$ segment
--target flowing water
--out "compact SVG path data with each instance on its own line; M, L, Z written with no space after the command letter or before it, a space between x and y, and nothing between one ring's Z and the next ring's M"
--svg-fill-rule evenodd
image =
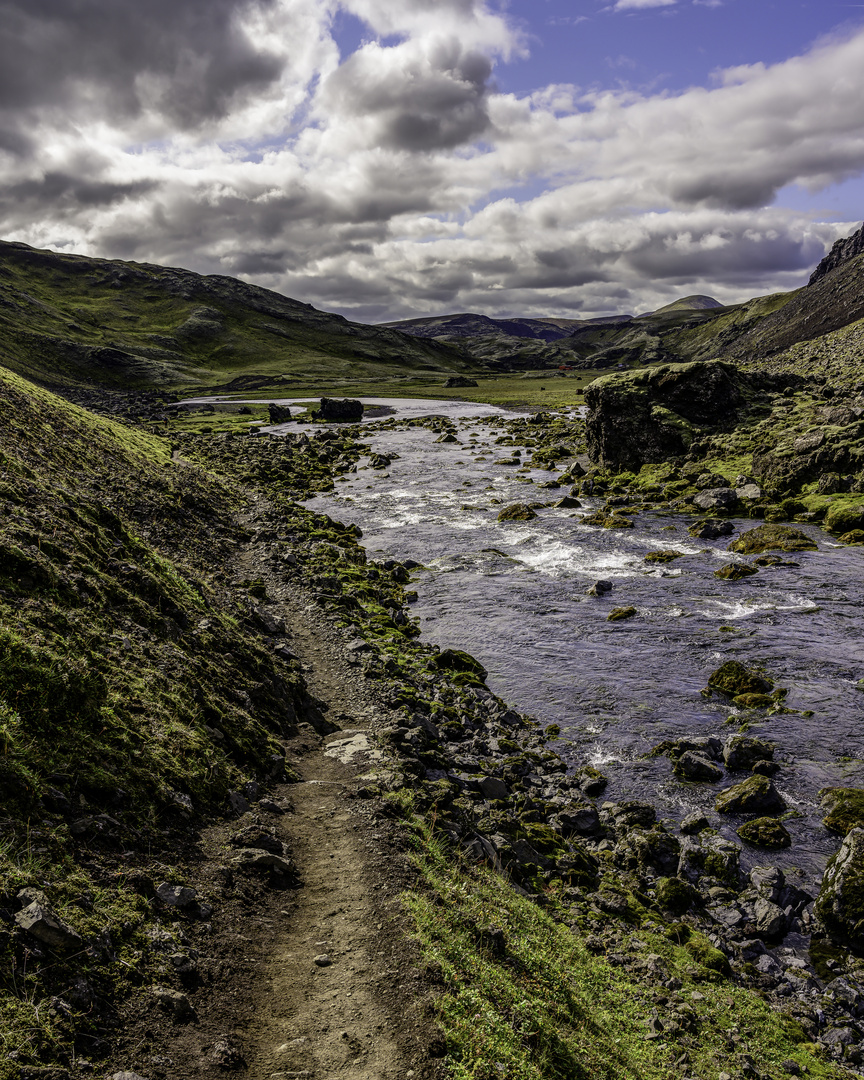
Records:
M762 568L755 576L736 582L714 578L713 571L730 560L727 540L694 540L686 533L691 517L645 513L634 515L634 529L610 530L580 524L580 515L599 506L601 500L584 500L584 510L545 508L530 522L497 522L501 504L550 500L563 494L519 481L512 467L493 463L516 448L493 445L504 428L495 418L516 415L489 407L413 402L411 415L432 411L455 421L459 444L440 444L428 428L370 429L367 436L374 452L399 454L385 472L361 467L338 484L336 492L307 501L307 506L360 526L371 558L413 559L424 565L411 578L420 599L413 607L426 641L467 650L489 669L488 687L518 709L563 728L557 750L574 765L592 763L609 776L608 799L644 798L671 822L700 809L731 839L735 822L718 821L712 806L719 785L677 782L665 757L646 759L644 754L663 739L700 735L729 736L747 719L753 734L775 741L783 768L774 780L794 814L786 822L794 843L787 852L748 852L743 862L799 866L812 883L839 842L821 826L818 790L829 785L864 786L864 693L856 685L864 676L864 552L840 545L816 527L802 526L820 549L783 558L790 565ZM744 713L700 694L712 670L728 659L763 667L787 693L787 714ZM645 553L662 548L680 551L685 557L664 565L645 564ZM606 621L612 607L636 606L638 616L622 622ZM585 594L597 579L611 580L614 590L599 599ZM540 483L556 474L537 469L528 475ZM754 521L739 520L735 531L753 528ZM392 403L399 416L406 403Z

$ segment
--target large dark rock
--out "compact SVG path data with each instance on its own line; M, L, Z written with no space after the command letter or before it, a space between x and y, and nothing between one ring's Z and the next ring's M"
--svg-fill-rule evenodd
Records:
M639 469L645 463L658 463L686 453L691 443L705 434L734 422L743 402L747 379L732 365L718 360L705 363L674 364L609 375L594 381L585 389L585 400L589 410L586 425L588 455L606 469Z
M815 909L831 937L853 947L859 953L864 947L864 828L853 828L846 836L837 853L829 862L825 872Z
M476 380L463 376L451 376L444 383L445 388L475 387L479 386Z
M268 404L269 420L272 425L285 423L291 419L291 412L288 406L281 405L274 403Z
M363 403L354 399L333 399L322 397L320 403L320 408L311 414L313 419L331 422L355 423L362 420L364 409Z

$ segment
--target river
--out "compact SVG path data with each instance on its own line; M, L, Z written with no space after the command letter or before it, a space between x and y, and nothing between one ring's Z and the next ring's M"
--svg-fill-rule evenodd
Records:
M697 735L728 736L749 720L752 733L774 741L782 768L775 781L793 813L785 822L794 840L790 850L767 855L770 862L800 868L813 883L838 840L822 827L818 791L828 785L864 786L864 694L856 685L864 675L862 549L845 547L814 526L802 526L818 543L818 550L784 558L785 566L761 568L757 575L737 582L714 578L713 571L734 557L725 550L729 540L693 540L686 532L692 519L679 514L639 513L631 530L610 530L580 524L580 517L602 503L586 498L581 510L546 508L531 522L497 522L497 510L513 501L550 501L564 493L535 487L556 475L540 469L527 474L536 484L522 483L512 467L493 463L516 448L493 445L509 413L494 408L430 402L425 408L454 420L459 443L442 445L428 428L368 426L367 438L376 453L399 455L384 472L364 467L342 479L335 492L307 501L308 507L360 525L370 558L414 559L424 566L411 577L419 598L413 608L427 641L468 650L488 668L488 686L513 706L563 728L557 751L574 765L592 763L609 776L608 799L644 798L670 823L695 810L706 811L722 832L735 839L732 824L712 813L717 784L678 782L666 757L646 759L644 754L663 739ZM763 668L788 694L785 714L746 713L700 694L711 671L730 658ZM645 564L645 553L659 549L679 550L685 557L664 565ZM637 607L637 616L622 622L606 621L612 607ZM599 578L612 581L613 591L599 599L585 592ZM767 854L750 851L744 863L764 862ZM758 524L740 519L736 533Z

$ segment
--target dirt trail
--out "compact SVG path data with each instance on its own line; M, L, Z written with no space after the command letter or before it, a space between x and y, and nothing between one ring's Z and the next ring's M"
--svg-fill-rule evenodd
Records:
M318 699L328 722L340 728L322 739L307 728L286 746L289 760L303 780L280 790L293 804L295 811L280 819L277 829L297 866L301 884L280 920L253 1003L252 1018L244 1040L250 1080L345 1077L351 1080L389 1080L438 1076L438 1062L428 1051L437 1036L425 1003L417 956L408 940L398 894L410 882L410 868L398 850L401 845L397 831L371 802L356 798L362 775L382 757L374 742L374 730L394 720L347 653L345 635L327 622L318 606L296 586L289 587L265 570L271 613L286 620L290 649L301 659L310 692ZM241 564L262 577L263 553L251 547L241 557Z

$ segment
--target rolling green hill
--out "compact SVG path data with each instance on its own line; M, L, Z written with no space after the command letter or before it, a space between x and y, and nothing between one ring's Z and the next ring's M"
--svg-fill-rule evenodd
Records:
M228 277L199 275L182 269L88 258L34 249L22 244L0 242L0 363L37 382L58 387L92 385L131 388L223 385L238 378L272 380L311 373L333 377L378 377L400 373L470 371L475 365L454 349L436 342L417 339L394 330L357 324L273 292Z

